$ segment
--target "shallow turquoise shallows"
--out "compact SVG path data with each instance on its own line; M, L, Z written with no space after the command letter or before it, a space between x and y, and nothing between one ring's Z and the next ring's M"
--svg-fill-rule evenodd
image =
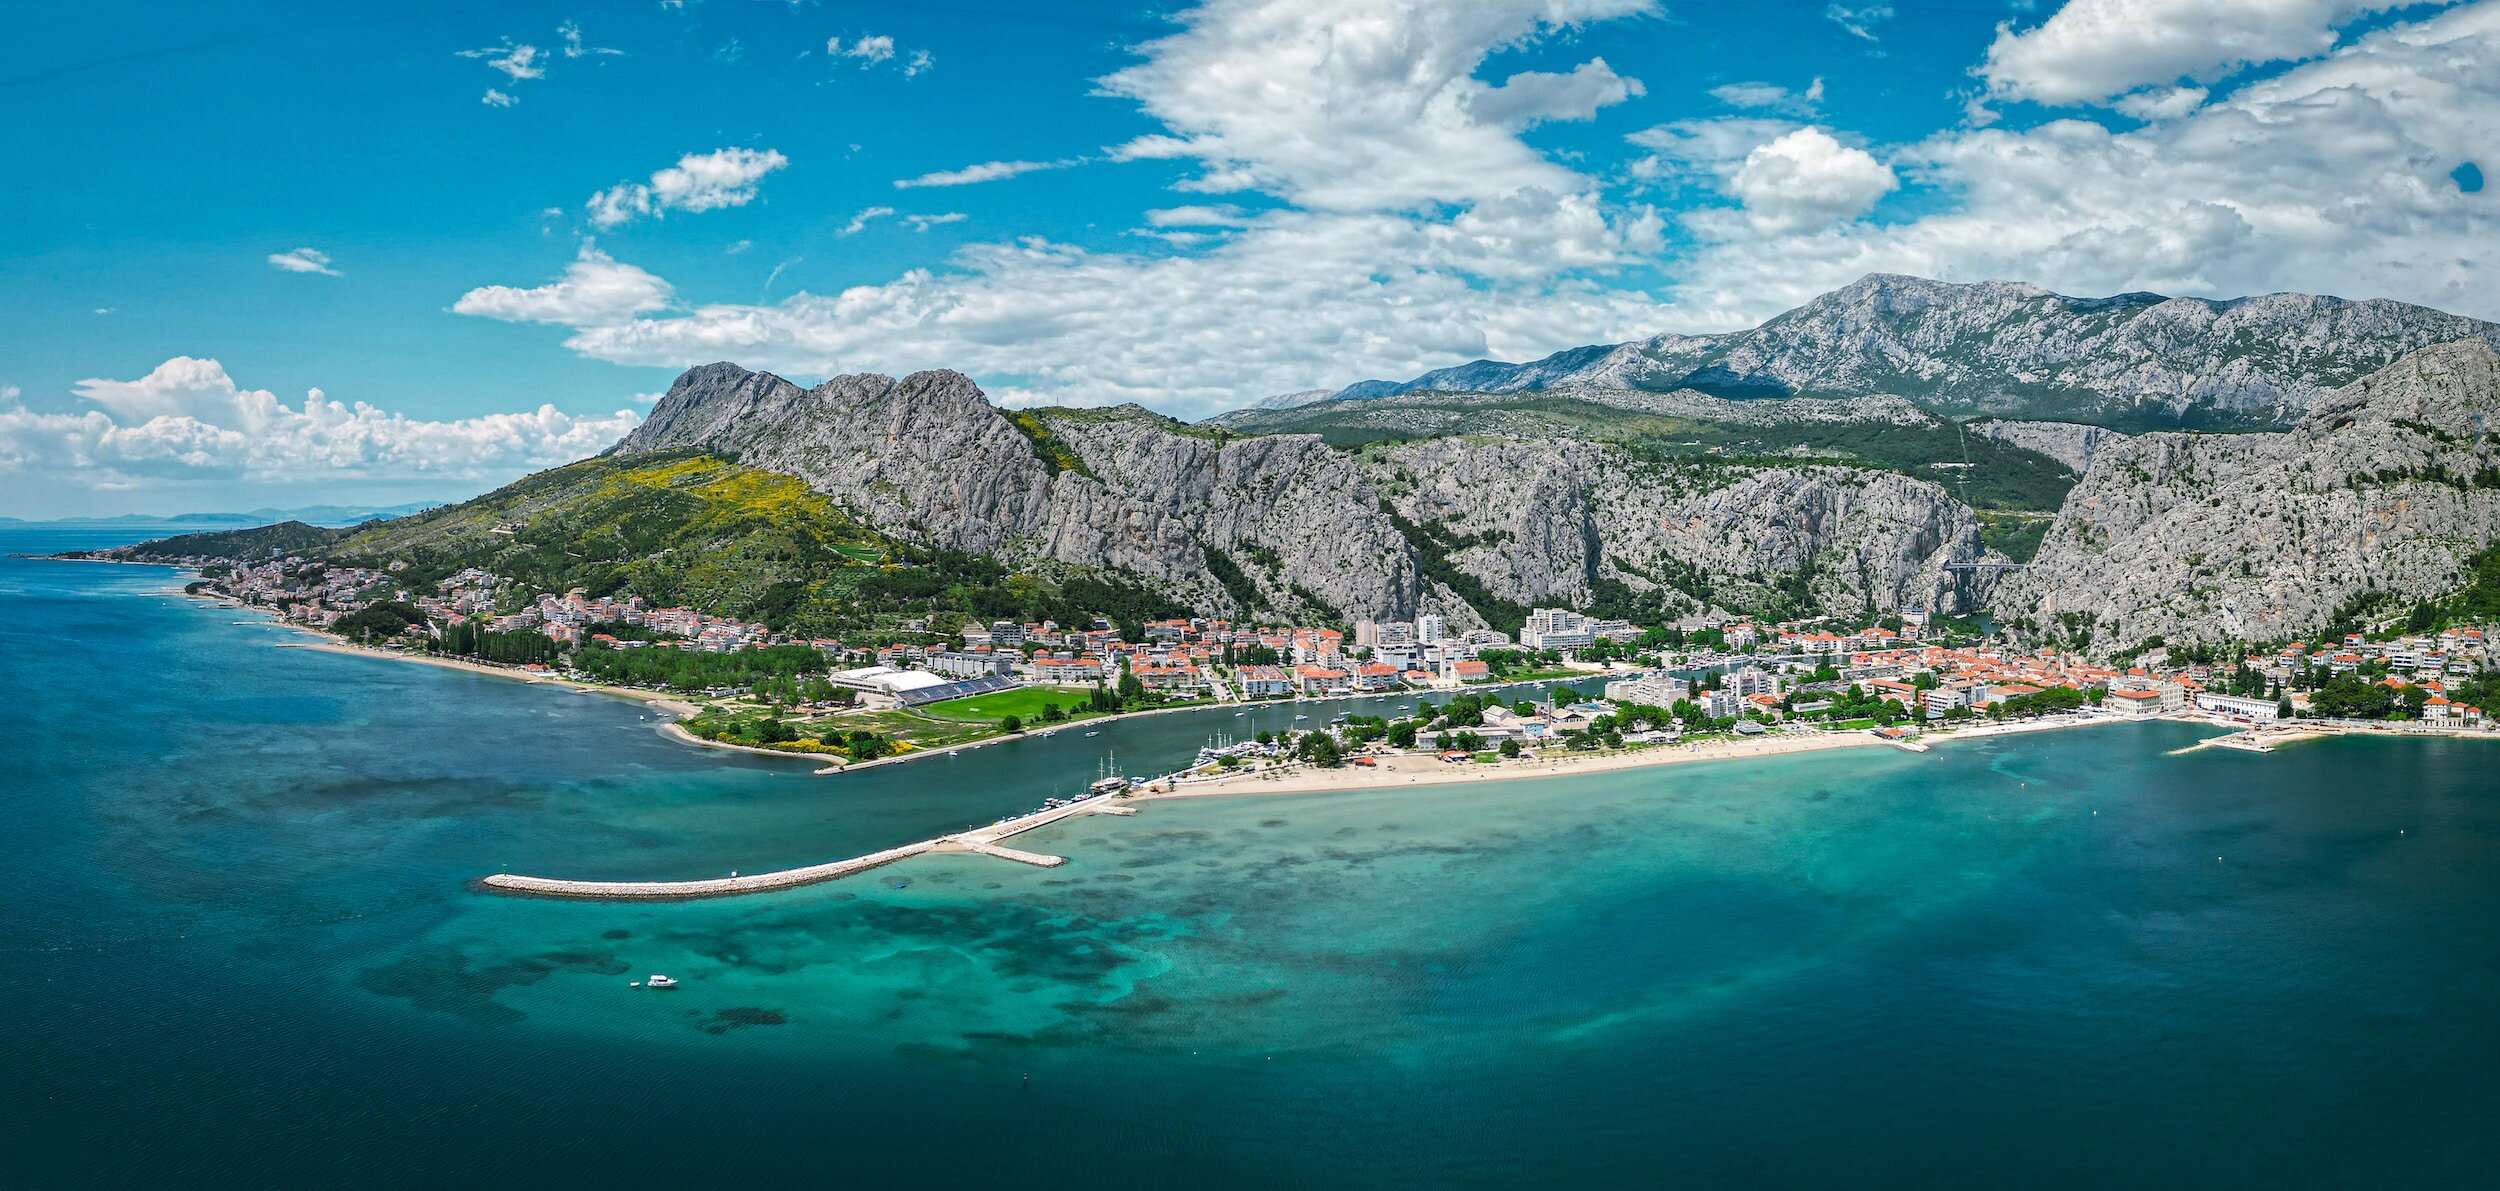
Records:
M1172 767L1210 738L1288 724L1292 709L1159 716L845 776L670 742L637 704L462 673L277 647L288 634L177 596L175 571L0 559L0 696L14 713L0 815L0 1180L23 1186L470 1185L955 1187L1617 1186L2048 1187L2491 1186L2500 1167L2500 742L2355 740L2172 756L2201 730L2155 723L1946 744L1923 756L1873 749L1433 790L1162 802L1017 838L1071 862L1049 871L978 857L916 860L841 882L747 899L632 906L520 900L473 891L483 873L683 879L828 860L991 820L1085 785L1110 754L1129 773ZM111 536L17 529L0 550L54 550ZM683 982L667 992L630 986L655 971Z

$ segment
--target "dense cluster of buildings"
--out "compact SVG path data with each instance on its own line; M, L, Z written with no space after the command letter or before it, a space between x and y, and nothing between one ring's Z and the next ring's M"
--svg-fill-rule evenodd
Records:
M1898 632L1874 628L1841 635L1780 626L1741 664L1706 684L1659 670L1618 676L1606 686L1610 699L1665 707L1689 700L1713 718L1809 715L1833 706L1835 693L1852 686L1914 718L1943 718L1959 710L1983 712L1995 705L2061 688L2086 694L2105 709L2150 716L2194 708L2249 721L2275 720L2285 702L2305 708L2308 687L2322 677L2355 672L2368 663L2388 671L2377 681L2393 689L2420 688L2425 694L2424 719L2481 726L2483 710L2447 698L2451 682L2500 663L2500 654L2476 628L2371 643L2357 634L2323 647L2300 643L2225 665L2109 666L2051 648L2025 652L1988 646L1882 645L1912 628ZM2232 694L2228 688L2244 666L2264 689L2263 694Z
M560 597L540 592L530 607L491 619L487 627L493 631L537 631L562 644L579 645L588 637L609 645L632 648L638 642L595 631L597 626L622 625L676 638L678 647L710 652L721 652L785 642L759 624L705 614L685 607L649 608L640 597L590 599L581 588Z
M221 583L238 598L279 609L283 619L291 623L327 627L367 605L374 590L391 586L389 573L362 568L329 567L314 573L302 559L288 558L263 563L235 565Z
M726 651L775 644L811 645L848 664L833 679L872 703L904 705L1025 683L1083 687L1133 677L1143 688L1168 695L1244 699L1346 695L1486 682L1496 676L1481 654L1506 647L1574 654L1603 639L1631 645L1643 639L1640 627L1557 608L1534 609L1517 639L1488 629L1453 631L1440 616L1356 623L1351 641L1337 629L1238 625L1219 618L1176 618L1147 623L1141 641L1128 641L1106 620L1079 626L1002 620L967 625L945 639L917 621L903 627L938 641L851 651L835 640L777 638L760 624L574 591L537 594L519 611L496 612L506 580L472 568L445 579L412 602L433 619L482 618L492 631L537 631L561 643ZM1862 696L1893 702L1909 718L1940 718L2063 687L2088 694L2105 708L2143 716L2196 708L2249 720L2273 720L2285 700L2304 705L2303 687L2366 668L2391 689L2418 688L2424 719L2480 726L2484 711L2448 697L2454 682L2500 663L2500 642L2477 628L2459 628L2374 641L2357 634L2327 643L2296 643L2223 666L2110 667L2052 649L2023 651L1926 643L1927 617L1910 611L1888 625L1831 630L1808 623L1759 624L1741 619L1703 620L1680 627L1717 633L1718 649L1652 657L1659 669L1617 669L1606 686L1609 699L1665 707L1688 701L1713 719L1773 720L1825 711L1854 685ZM394 570L324 567L293 558L235 567L224 586L249 601L280 607L289 621L326 627L375 600L401 595ZM604 624L644 629L663 640L647 643L598 632ZM2265 693L2229 693L2227 685L2246 691L2253 671Z
M959 681L1014 677L1040 684L1080 686L1117 681L1124 672L1147 690L1170 694L1249 699L1360 693L1489 681L1493 673L1479 652L1513 644L1507 635L1486 630L1451 633L1439 618L1427 616L1413 622L1361 622L1351 643L1339 630L1313 627L1247 626L1216 618L1176 618L1145 623L1141 641L1127 641L1106 621L1075 628L1048 621L1019 624L1003 621L962 629L956 646L896 644L873 651L874 663L892 672L923 671Z

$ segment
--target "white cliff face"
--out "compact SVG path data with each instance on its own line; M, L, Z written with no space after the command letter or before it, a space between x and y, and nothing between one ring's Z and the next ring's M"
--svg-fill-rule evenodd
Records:
M1994 597L1999 613L2035 637L2080 641L2102 650L2128 648L2157 636L2173 642L2264 641L2314 633L2353 598L2374 590L2404 602L2444 594L2459 581L2461 560L2500 536L2500 443L2492 439L2492 418L2500 409L2500 355L2479 340L2428 348L2315 402L2296 428L2280 433L2238 435L2150 434L2101 449L2060 512L2031 567L2004 581Z
M2125 441L2129 436L2100 426L2063 422L1984 419L1968 424L1969 432L2006 442L2051 458L2077 474L2084 473L2093 457L2108 446Z
M1398 519L1458 542L1450 561L1494 596L1511 602L1586 604L1601 579L1639 592L1678 591L1677 606L1745 605L1787 588L1834 607L1967 609L1972 597L1940 564L1980 556L1975 518L1934 485L1883 472L1823 465L1765 468L1647 463L1602 444L1570 440L1442 438L1349 454L1306 434L1239 438L1180 425L1138 409L1026 414L1073 458L1060 464L958 373L838 377L809 391L772 376L718 364L689 371L617 451L706 450L801 479L882 530L928 545L1128 573L1214 612L1233 604L1210 564L1210 550L1228 559L1256 586L1261 610L1397 620L1433 611L1464 627L1483 622L1467 598L1424 573L1419 546ZM1930 417L1906 405L1833 402L1834 418ZM1716 399L1632 394L1636 408L1691 400L1726 406Z
M1781 588L1801 585L1821 608L1969 611L1976 592L1943 564L1983 557L1976 516L1934 484L1885 472L1825 465L1719 469L1653 464L1594 443L1509 442L1444 437L1366 454L1366 469L1409 521L1439 525L1455 540L1476 542L1454 556L1464 569L1512 602L1586 606L1602 578L1639 591L1675 590L1699 607L1753 607Z
M1709 336L1666 335L1622 344L1578 348L1525 364L1475 363L1425 374L1409 382L1365 382L1339 392L1340 397L1370 398L1423 389L1499 392L1580 387L1665 391L1687 389L1748 398L1890 394L1944 414L2047 418L2123 427L2286 425L2322 396L2422 347L2471 337L2500 346L2500 325L2391 301L2280 294L2223 301L2136 294L2083 300L2008 281L1958 284L1879 274L1832 292L1749 330Z
M713 364L684 373L644 423L614 448L621 453L697 448L805 480L878 526L924 544L991 553L1037 531L1047 521L1051 476L1022 435L992 409L968 379L953 372L919 372L899 380L870 374L835 377L812 389L726 364Z

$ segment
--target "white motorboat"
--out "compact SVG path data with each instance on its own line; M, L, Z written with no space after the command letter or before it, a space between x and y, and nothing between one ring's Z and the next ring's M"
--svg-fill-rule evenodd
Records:
M646 979L645 986L654 989L666 989L675 987L679 982L673 978L663 974L653 974Z

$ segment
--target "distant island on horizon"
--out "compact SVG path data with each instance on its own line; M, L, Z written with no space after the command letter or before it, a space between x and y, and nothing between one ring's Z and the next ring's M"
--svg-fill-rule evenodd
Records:
M40 518L0 517L0 524L31 525L125 526L192 526L226 528L248 528L292 521L333 528L414 515L452 502L442 501L419 501L387 506L317 505L287 508L266 507L246 512L192 512L161 515L138 513Z

